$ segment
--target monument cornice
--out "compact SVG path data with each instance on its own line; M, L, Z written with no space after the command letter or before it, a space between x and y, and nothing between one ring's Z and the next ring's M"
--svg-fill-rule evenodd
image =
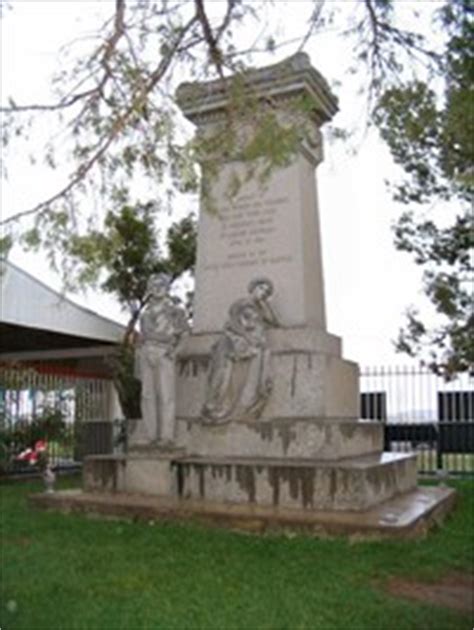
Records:
M317 116L319 125L331 120L338 110L338 100L332 93L327 82L319 72L312 66L307 53L298 53L281 62L264 68L248 70L239 77L242 81L242 86L258 100L273 99L287 99L300 95L308 98L308 109ZM219 113L225 110L229 102L229 94L234 79L229 79L204 82L184 83L179 86L176 95L176 99L184 115L192 122L196 124L204 124L212 119L219 117Z

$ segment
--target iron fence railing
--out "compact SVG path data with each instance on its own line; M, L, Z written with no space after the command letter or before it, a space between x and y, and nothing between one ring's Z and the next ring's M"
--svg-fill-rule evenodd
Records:
M361 417L384 422L385 450L416 452L419 473L474 474L474 375L467 373L459 374L447 381L424 367L378 367L361 369L360 383L361 399Z

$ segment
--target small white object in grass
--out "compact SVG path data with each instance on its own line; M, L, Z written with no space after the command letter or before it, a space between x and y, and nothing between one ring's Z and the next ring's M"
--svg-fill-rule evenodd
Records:
M17 602L14 600L9 600L6 605L7 611L11 613L15 613L17 611L18 607Z

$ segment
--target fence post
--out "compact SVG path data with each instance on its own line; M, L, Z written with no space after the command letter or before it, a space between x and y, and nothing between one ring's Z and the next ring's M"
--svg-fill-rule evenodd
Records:
M442 454L443 456L442 442L442 438L440 428L440 424L439 421L436 428L437 432L436 449L436 464L437 472L443 471L443 461Z

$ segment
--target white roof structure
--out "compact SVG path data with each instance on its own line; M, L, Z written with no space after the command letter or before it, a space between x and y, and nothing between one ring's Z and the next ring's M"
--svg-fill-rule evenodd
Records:
M33 351L49 351L82 348L105 345L115 345L120 342L124 332L123 326L73 302L10 262L2 260L0 264L0 357L6 353Z

